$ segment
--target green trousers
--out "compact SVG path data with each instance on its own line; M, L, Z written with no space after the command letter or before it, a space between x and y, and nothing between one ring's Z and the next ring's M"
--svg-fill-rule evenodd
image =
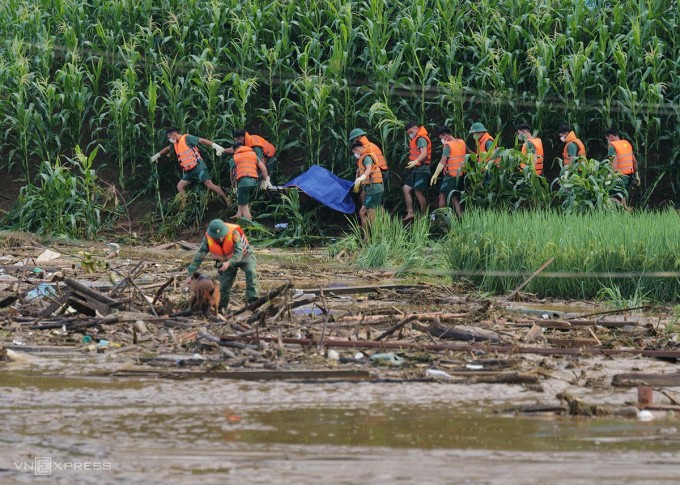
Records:
M255 299L259 298L259 286L256 269L256 259L253 253L243 255L241 261L231 264L227 270L218 273L218 278L220 282L220 299L219 308L227 311L229 302L231 290L237 275L237 272L239 268L244 272L246 280L246 302L250 302Z

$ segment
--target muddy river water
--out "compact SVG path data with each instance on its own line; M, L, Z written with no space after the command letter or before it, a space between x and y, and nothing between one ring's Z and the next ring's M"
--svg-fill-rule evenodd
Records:
M10 364L0 367L0 484L13 483L178 483L392 484L405 483L523 484L570 483L677 483L680 472L680 421L672 416L648 422L617 418L522 417L501 413L509 385L465 385L425 382L248 382L218 379L183 380L83 377L74 372L79 362L58 361L60 365L33 367ZM522 401L522 388L517 386L515 401ZM526 402L536 398L527 390Z

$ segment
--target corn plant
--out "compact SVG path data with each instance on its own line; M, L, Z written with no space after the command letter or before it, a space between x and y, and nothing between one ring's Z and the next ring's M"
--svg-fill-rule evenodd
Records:
M86 156L76 145L74 158L70 159L64 165L59 158L53 164L47 161L43 162L36 184L28 184L22 188L17 203L6 216L5 223L15 230L31 231L47 235L61 235L76 238L84 237L94 239L102 225L103 198L104 194L93 168L93 162L97 154L98 148Z

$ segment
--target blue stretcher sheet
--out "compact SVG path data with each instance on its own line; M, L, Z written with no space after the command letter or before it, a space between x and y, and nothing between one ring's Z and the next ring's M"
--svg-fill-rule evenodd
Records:
M331 172L324 168L318 165L314 165L308 170L284 185L287 187L296 187L317 201L333 209L347 214L351 214L355 212L355 205L350 192L353 186L353 182L339 178Z

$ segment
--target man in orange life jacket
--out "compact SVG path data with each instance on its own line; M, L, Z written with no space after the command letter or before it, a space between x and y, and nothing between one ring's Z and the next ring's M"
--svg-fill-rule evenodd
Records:
M521 124L517 126L517 136L519 141L523 143L521 151L523 155L528 155L536 174L540 176L542 175L544 162L544 153L541 139L533 136L529 125L525 124ZM523 169L527 164L521 163L519 168Z
M360 142L364 148L368 149L369 152L372 152L372 158L374 158L383 175L383 186L385 186L388 168L387 162L382 151L378 145L370 141L363 130L359 128L355 128L350 132L349 141L352 146L354 145L356 141Z
M425 214L427 207L427 201L423 192L427 189L430 176L431 148L431 143L426 129L422 126L417 125L415 122L408 122L405 127L406 132L409 138L409 162L406 166L405 178L403 188L403 193L406 205L407 214L402 220L405 222L412 220L414 216L413 198L410 192L413 190L417 199L422 213Z
M452 130L448 127L441 127L437 134L443 146L442 156L430 181L430 186L435 185L441 172L445 170L445 176L440 187L439 200L439 208L446 207L446 201L450 194L452 203L458 217L461 217L462 211L460 204L460 195L464 190L464 185L466 156L467 148L464 140L453 137Z
M558 129L558 134L561 141L565 143L562 156L563 162L563 169L567 169L575 160L577 158L582 157L586 157L586 152L585 147L581 140L577 138L575 133L568 125L561 125Z
M263 178L262 188L268 188L272 185L269 182L269 175L266 167L262 160L258 157L254 149L237 142L232 147L234 154L230 164L230 169L235 172L236 187L237 193L237 212L234 217L237 218L242 217L252 221L249 205L252 199L254 190L257 185L258 176L258 168Z
M620 173L623 179L625 189L628 193L631 187L631 184L640 185L640 180L638 172L638 163L636 158L633 153L633 148L629 142L620 138L617 131L612 128L605 130L604 136L608 143L608 157L611 161L613 170ZM625 206L627 202L624 200L619 201Z
M495 140L488 132L488 131L483 124L479 122L476 122L472 124L468 134L472 134L475 140L476 150L476 154L478 158L478 164L482 155L488 153L493 148ZM496 158L494 161L497 165L500 161L500 158ZM496 149L494 154L498 153L498 149Z
M357 164L356 179L354 183L354 189L356 193L363 187L362 205L359 212L362 227L367 241L369 234L369 225L375 216L375 209L381 207L384 190L383 183L383 176L379 164L375 158L376 154L364 146L359 140L355 140L351 148L354 156L357 160Z
M252 135L244 130L237 130L233 132L234 144L240 144L252 148L255 152L259 160L263 162L267 169L268 177L263 179L260 185L263 190L273 188L271 181L271 177L273 174L273 170L276 163L276 150L275 146L262 137L257 135ZM234 154L234 147L225 149L225 154Z
M180 165L184 172L184 175L177 185L177 189L181 197L185 197L185 188L193 183L202 183L206 188L219 195L228 206L230 205L225 193L220 187L212 182L210 176L207 166L203 160L197 146L201 144L212 147L216 152L217 155L221 155L225 149L219 145L209 140L186 134L181 134L177 128L167 128L166 133L167 139L172 145L166 147L151 157L151 162L157 162L161 156L168 154L170 150L174 149Z
M256 260L252 249L241 227L235 224L226 223L219 219L214 219L209 225L198 250L192 262L188 268L188 276L184 284L188 286L192 274L198 270L208 253L214 258L220 284L220 298L219 309L226 311L228 307L231 290L239 268L244 272L246 280L246 302L250 303L259 297L259 287L256 269Z

